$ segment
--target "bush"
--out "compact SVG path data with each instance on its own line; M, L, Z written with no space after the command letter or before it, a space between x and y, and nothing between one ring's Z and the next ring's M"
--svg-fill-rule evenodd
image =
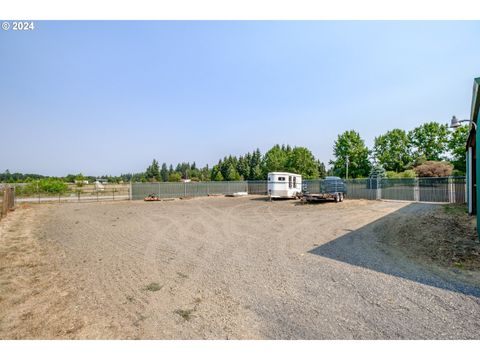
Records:
M398 173L394 171L386 171L385 175L386 175L387 178L399 178L400 173Z
M386 173L387 178L414 178L418 176L414 170L406 170L402 172L388 171Z
M21 193L26 195L29 194L42 193L59 194L67 192L68 188L67 184L60 180L48 178L44 179L35 181L29 183L21 189Z
M408 170L406 170L400 173L399 174L401 178L415 178L417 175L415 171L410 169Z
M453 165L446 161L427 161L422 164L414 168L415 172L418 177L446 177L451 175L453 171Z
M179 173L175 172L170 174L169 173L168 180L170 182L179 182L181 179L181 175Z

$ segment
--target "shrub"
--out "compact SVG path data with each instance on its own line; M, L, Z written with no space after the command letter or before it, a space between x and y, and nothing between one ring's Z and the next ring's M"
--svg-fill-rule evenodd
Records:
M385 175L386 175L387 178L399 178L400 173L398 173L394 171L386 171Z
M65 193L68 189L68 185L60 180L50 178L46 178L28 183L29 184L21 189L22 194L48 193L53 194L58 194Z
M422 164L414 168L415 172L418 177L446 177L451 175L453 170L453 166L451 163L444 161L427 161Z
M179 173L175 172L170 174L169 173L168 180L170 182L179 182L181 179L181 175Z
M413 178L417 176L416 172L414 170L410 169L408 170L406 170L400 173L399 174L401 178Z

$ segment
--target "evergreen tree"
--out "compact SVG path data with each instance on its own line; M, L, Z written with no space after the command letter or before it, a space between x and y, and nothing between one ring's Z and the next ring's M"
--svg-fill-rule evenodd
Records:
M167 182L168 180L168 176L169 174L168 169L166 163L163 163L160 171L160 175L161 179L163 182Z
M157 161L158 160L153 159L152 164L147 168L145 173L145 177L150 180L157 181L160 179L160 174L159 165Z

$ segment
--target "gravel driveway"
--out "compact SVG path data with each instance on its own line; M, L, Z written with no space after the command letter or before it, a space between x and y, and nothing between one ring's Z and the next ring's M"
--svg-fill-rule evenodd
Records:
M444 274L440 275L400 255L381 240L395 223L432 210L436 205L350 200L337 204L300 205L297 201L266 201L260 197L230 198L219 197L147 203L134 202L39 205L17 210L0 222L0 338L19 338L273 339L480 339L480 286L460 282Z

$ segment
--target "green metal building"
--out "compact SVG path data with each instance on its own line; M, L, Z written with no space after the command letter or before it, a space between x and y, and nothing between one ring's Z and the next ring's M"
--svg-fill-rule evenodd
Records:
M467 154L466 158L467 162L467 205L469 214L476 215L477 217L477 224L480 224L480 215L477 211L477 204L480 203L480 192L477 191L477 178L480 178L480 167L478 163L478 158L477 154L480 147L480 138L476 136L477 129L477 125L479 121L480 93L479 94L480 78L476 78L474 81L471 110L470 123L470 130L466 147ZM480 235L479 227L477 225L477 233Z

